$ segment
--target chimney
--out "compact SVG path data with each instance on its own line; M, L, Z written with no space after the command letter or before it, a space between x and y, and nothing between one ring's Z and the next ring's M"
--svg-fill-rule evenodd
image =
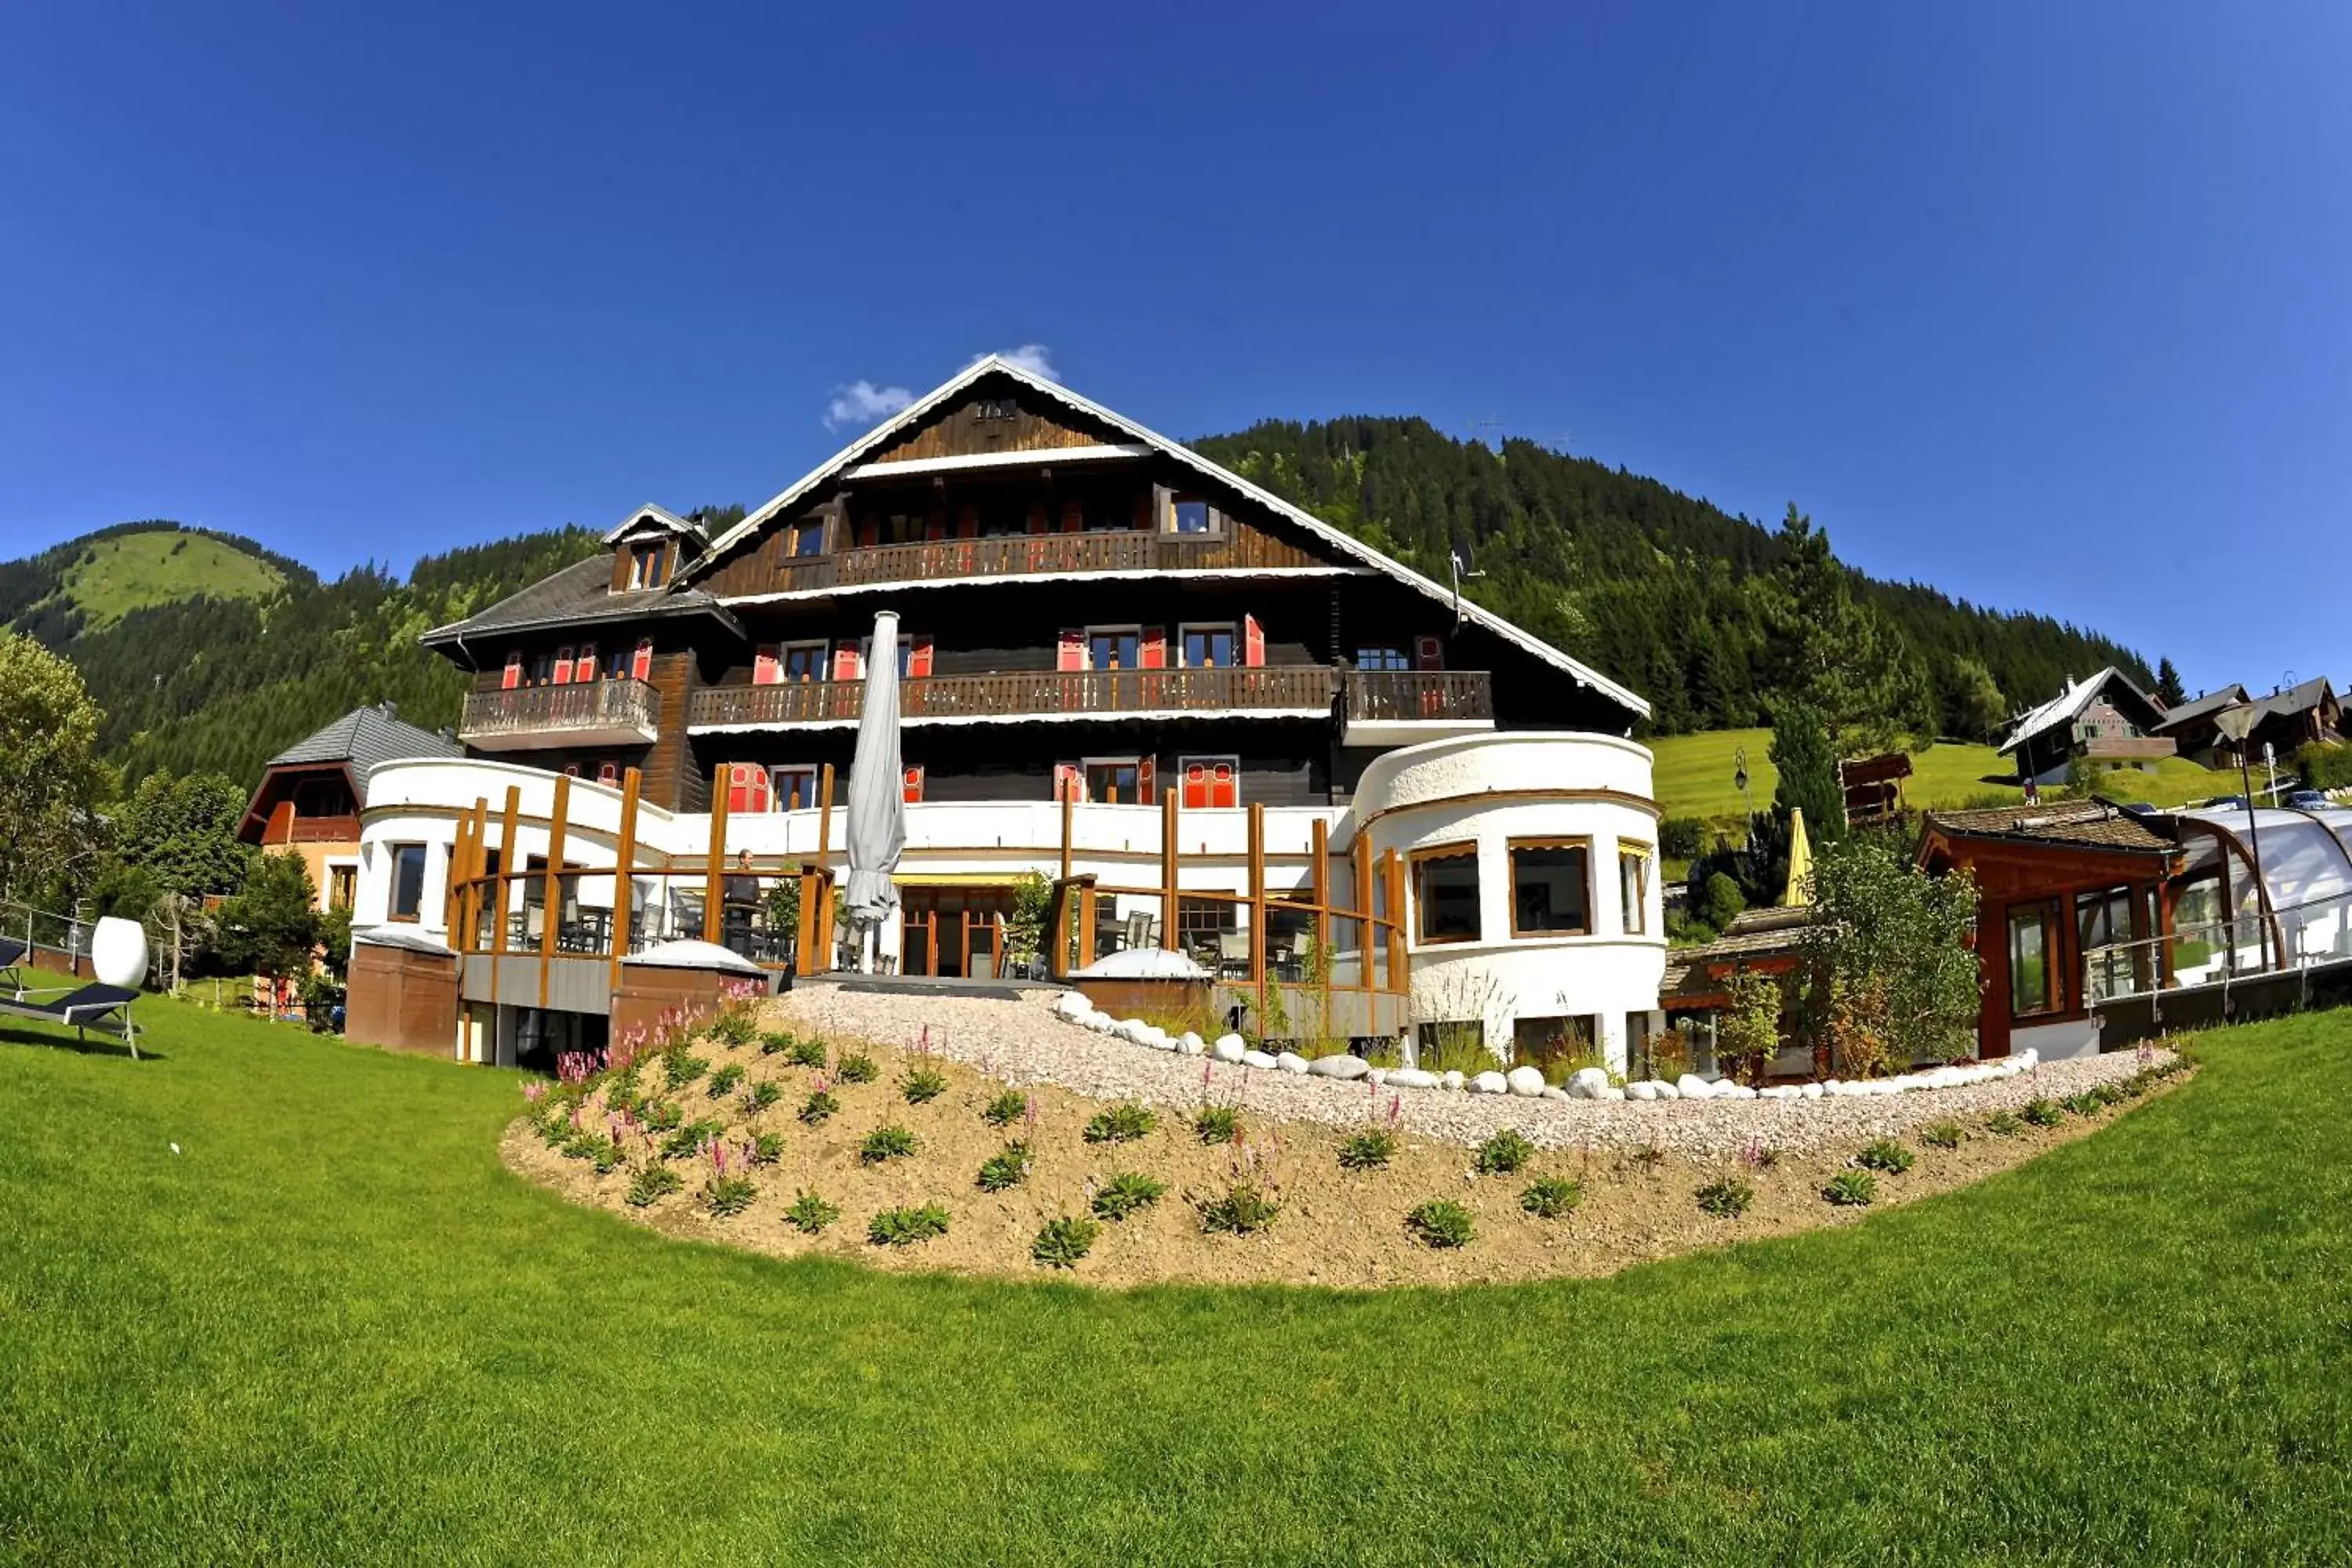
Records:
M380 710L386 719L396 719L398 714L396 703L389 699L380 703Z

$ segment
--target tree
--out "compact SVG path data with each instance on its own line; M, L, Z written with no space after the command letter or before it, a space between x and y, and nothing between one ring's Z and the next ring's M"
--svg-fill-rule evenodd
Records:
M2178 706L2186 700L2185 691L2177 670L2168 656L2159 658L2155 691L2158 700L2168 709Z
M1767 637L1767 663L1771 687L1768 708L1801 704L1812 709L1839 756L1861 756L1895 749L1917 724L1929 689L1923 670L1890 622L1853 596L1854 574L1834 558L1827 537L1791 504L1779 536L1786 551L1780 567L1759 588Z
M1819 713L1801 702L1784 703L1776 717L1769 754L1778 773L1774 801L1781 816L1796 808L1803 811L1809 837L1817 842L1829 842L1842 837L1845 828L1843 794L1838 779L1836 759Z
M1954 658L1945 667L1941 707L1948 733L1990 742L2007 717L2007 702L1987 667L1979 659L1965 656Z
M160 889L193 898L234 893L244 881L255 851L237 838L248 798L247 789L221 774L194 774L179 778L159 773L146 776L117 815L114 856L121 864L143 871Z
M0 900L32 900L85 880L95 859L98 803L107 778L95 749L100 716L74 666L28 637L0 632Z
M1785 1002L1781 984L1771 976L1751 970L1736 972L1727 986L1728 1003L1718 1031L1716 1051L1719 1065L1737 1080L1755 1086L1761 1086L1781 1046L1780 1018Z
M1737 881L1726 872L1716 871L1706 877L1701 889L1696 913L1700 920L1718 932L1727 928L1731 921L1746 909L1747 901Z
M308 974L320 931L315 888L300 858L289 854L264 854L257 858L242 889L222 906L219 916L222 955L231 963L275 979Z
M1801 941L1806 959L1806 1013L1833 1041L1873 1041L1867 1054L1853 1048L1837 1064L1837 1069L1853 1077L1968 1055L1979 1009L1979 962L1967 943L1978 913L1976 889L1966 872L1931 879L1889 837L1858 835L1824 847L1815 860L1811 910Z

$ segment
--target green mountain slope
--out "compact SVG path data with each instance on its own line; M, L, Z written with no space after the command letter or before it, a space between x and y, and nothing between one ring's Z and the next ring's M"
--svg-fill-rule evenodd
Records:
M201 533L157 531L122 535L95 542L63 573L62 593L81 614L85 627L107 626L131 611L193 597L268 600L284 584L285 577L276 567L238 547Z

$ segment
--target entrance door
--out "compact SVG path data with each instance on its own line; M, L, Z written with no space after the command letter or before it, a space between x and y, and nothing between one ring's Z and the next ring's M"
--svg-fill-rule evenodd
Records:
M995 976L1003 949L1003 921L1013 907L1013 889L1008 886L907 887L900 889L902 919L901 973L958 978Z

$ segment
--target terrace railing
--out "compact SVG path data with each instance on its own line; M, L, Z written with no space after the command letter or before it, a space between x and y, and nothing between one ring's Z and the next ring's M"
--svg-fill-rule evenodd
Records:
M2122 942L2088 949L2084 954L2086 995L2094 1005L2165 989L2215 984L2352 959L2352 894L2344 894L2273 910L2180 926L2170 934Z
M1255 569L1315 565L1318 560L1299 548L1247 528L1217 537L1180 536L1144 531L1061 532L930 541L841 550L830 555L782 558L767 574L761 591L794 592L963 578L1179 570Z
M1062 672L1027 671L914 678L900 686L901 715L904 720L1010 718L1047 714L1261 711L1328 711L1338 690L1339 671L1322 666L1266 666L1215 668ZM740 728L855 721L862 712L863 681L808 682L713 687L696 692L689 701L689 726L696 728Z
M1346 717L1351 723L1425 720L1491 723L1494 718L1491 676L1487 671L1430 670L1354 670L1346 679Z
M660 694L646 681L625 677L577 682L475 692L467 696L458 737L468 744L492 747L522 736L633 735L650 741L659 729Z

